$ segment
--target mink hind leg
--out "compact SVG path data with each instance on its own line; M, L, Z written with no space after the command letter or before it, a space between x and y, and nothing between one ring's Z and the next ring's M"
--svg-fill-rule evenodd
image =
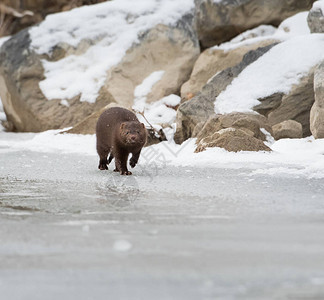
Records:
M103 170L108 170L108 163L109 165L107 158L110 151L110 148L107 148L105 149L101 147L97 147L97 151L99 156L99 162L98 169Z

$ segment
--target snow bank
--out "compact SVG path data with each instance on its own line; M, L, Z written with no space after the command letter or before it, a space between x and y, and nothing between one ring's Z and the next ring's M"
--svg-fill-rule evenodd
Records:
M29 31L31 38L31 48L39 54L50 53L55 45L68 45L75 48L81 41L85 40L87 50L83 53L74 54L55 62L44 60L42 61L45 71L45 80L40 82L40 88L48 99L53 99L57 98L68 99L81 94L81 101L94 102L100 89L104 82L107 70L118 63L133 44L138 42L140 37L144 32L158 24L173 25L185 14L194 8L194 0L183 0L179 1L167 0L140 0L135 2L131 0L115 0L95 5L79 8L66 12L47 16L44 22ZM92 41L99 41L93 46Z
M188 140L181 145L175 144L172 140L145 148L143 150L139 166L151 168L153 163L156 167L161 168L167 165L182 167L189 166L200 168L218 168L249 169L252 177L260 174L264 174L274 176L288 176L310 178L324 178L324 140L318 140L311 137L302 139L283 139L275 142L270 146L274 152L246 152L232 153L220 148L210 148L203 152L198 153L194 153L195 147L195 139ZM0 155L9 152L20 150L28 150L45 153L75 153L83 155L97 156L95 148L95 135L85 135L59 134L60 130L54 130L41 133L12 133L0 132Z
M233 111L246 112L253 112L252 107L260 103L257 98L262 98L275 93L288 93L293 85L298 83L301 78L308 73L311 68L321 62L324 58L324 36L321 34L312 34L310 35L298 36L281 43L274 47L253 63L244 69L236 79L216 98L215 109L216 113L228 113Z

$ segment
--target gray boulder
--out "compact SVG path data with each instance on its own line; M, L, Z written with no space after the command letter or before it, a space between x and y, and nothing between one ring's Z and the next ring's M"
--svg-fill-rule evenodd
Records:
M269 24L277 26L285 19L299 12L310 9L314 0L288 0L290 1L274 0L269 1L261 0L226 0L221 1L205 0L195 0L198 37L203 47L206 48L219 44L232 38L240 33L252 28L256 27L261 24Z
M324 33L324 17L323 12L320 8L316 7L313 7L309 12L307 19L308 25L310 29L311 33Z
M311 108L310 117L310 128L312 135L316 138L324 138L324 62L320 63L315 70L314 79L315 102Z
M79 122L93 112L110 103L113 99L107 94L99 99L93 104L86 102L80 102L78 97L69 100L69 106L62 105L61 99L48 101L44 96L39 87L39 82L44 79L44 72L40 56L30 49L30 39L28 30L23 30L14 36L3 45L0 50L0 94L7 117L8 122L15 131L33 131L37 132L49 129L67 127Z

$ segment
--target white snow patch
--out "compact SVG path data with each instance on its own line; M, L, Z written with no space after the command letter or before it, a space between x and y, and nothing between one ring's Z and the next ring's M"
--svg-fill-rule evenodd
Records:
M145 108L146 99L147 95L151 92L153 86L159 81L160 81L163 76L165 72L165 71L161 70L163 71L156 71L152 73L147 77L145 78L141 84L135 87L134 92L134 98L135 96L134 102L133 109L138 111L143 112Z
M65 99L62 99L60 102L61 105L68 107L70 107L70 106L69 102Z
M104 83L107 71L121 60L129 48L135 43L139 42L139 37L148 30L159 24L173 25L184 15L194 8L194 0L175 1L171 0L138 0L134 6L134 0L114 0L95 5L82 7L66 12L50 15L38 26L33 27L29 31L31 39L31 48L40 54L50 53L56 45L75 47L82 41L87 41L84 53L73 54L54 62L42 60L45 71L45 80L40 82L40 88L48 99L68 99L81 94L80 101L87 101L93 103L96 99L100 89ZM94 46L93 41L98 41Z
M179 96L172 94L165 97L153 103L149 104L145 104L143 109L146 119L153 125L165 123L171 124L175 121L176 117L176 111L173 107L177 106L180 103L181 99ZM139 114L137 114L138 119L147 126L149 125L143 117Z
M304 12L302 12L298 13L293 16L288 18L281 23L278 28L278 29L274 35L274 36L283 40L294 37L303 35L307 35L310 34L310 31L307 20L308 15L308 11Z
M292 38L275 46L253 63L246 67L232 82L216 99L215 108L215 113L227 113L235 111L244 112L253 112L252 107L260 103L258 99L268 96L275 93L288 93L293 85L298 83L301 78L308 73L310 69L324 59L324 36L321 34L311 34Z
M322 15L324 12L324 1L316 1L315 3L314 1L312 8L314 9L318 9L322 11Z
M145 97L150 93L153 86L159 81L160 81L163 76L165 72L165 71L161 70L163 71L156 71L152 73L147 77L144 79L142 83L135 88L134 93L135 98L140 98Z

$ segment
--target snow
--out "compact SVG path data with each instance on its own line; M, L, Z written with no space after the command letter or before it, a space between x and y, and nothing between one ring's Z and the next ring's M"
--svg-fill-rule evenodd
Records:
M317 1L313 3L313 9L318 9L322 11L322 15L324 11L324 1Z
M135 98L139 98L146 97L150 92L155 83L157 83L163 76L165 72L163 70L161 71L156 71L152 73L146 78L143 80L142 84L139 85L135 88L134 93Z
M128 49L135 43L139 42L139 37L158 24L173 25L185 14L194 8L193 0L174 1L170 0L143 0L137 1L135 6L133 0L116 0L95 5L82 7L67 12L50 15L39 25L30 29L31 48L39 54L51 53L56 45L68 50L69 56L57 61L42 60L45 71L45 79L40 82L40 88L48 99L68 99L81 94L81 101L94 102L105 80L107 71L112 67L120 62ZM83 41L83 53L75 53L75 47ZM94 46L93 41L98 41Z
M268 96L275 93L289 93L293 85L298 84L299 80L308 73L310 69L319 63L324 59L324 36L321 34L310 34L291 38L275 46L256 61L244 69L220 95L216 98L215 107L215 112L220 113L228 113L233 111L246 112L253 112L252 107L260 103L258 99Z
M146 118L153 125L157 124L167 123L171 125L175 121L176 117L176 111L173 107L177 106L180 103L181 99L179 96L171 94L171 95L165 97L155 102L150 104L146 104L143 111ZM138 115L139 120L145 124L148 125L145 119L139 114Z
M161 99L153 103L146 103L147 95L151 92L152 88L163 76L165 72L163 71L156 71L152 73L144 79L142 83L135 88L134 93L134 101L133 110L137 112L137 116L141 122L142 122L148 127L151 123L156 129L160 129L160 126L155 126L164 123L172 124L175 120L176 116L176 110L171 107L176 107L180 103L181 99L179 96L172 94ZM144 112L145 118L140 114Z
M266 174L272 176L277 176L309 178L324 178L324 139L320 139L316 140L312 137L300 139L284 139L274 142L268 142L273 152L245 152L233 153L220 148L208 148L205 152L194 153L195 147L195 139L186 140L182 145L175 144L173 140L160 143L143 149L140 159L138 167L144 169L147 165L151 169L153 164L158 168L162 168L168 165L180 167L190 166L197 168L203 168L250 169L252 177L261 174ZM47 153L78 154L88 156L97 156L95 144L96 142L95 135L86 135L60 134L60 130L53 130L35 134L33 133L16 133L0 132L0 155L4 155L9 152L20 151L34 151L45 154ZM136 168L133 174L136 176Z
M257 99L266 97L274 93L289 93L293 85L298 84L301 78L308 73L310 69L324 59L323 49L324 43L323 35L319 34L310 34L307 22L307 18L308 12L301 12L283 21L277 29L268 25L262 25L254 29L246 31L230 41L215 48L227 51L245 45L271 39L283 42L275 46L255 62L246 67L220 95L216 98L215 105L215 113L227 113L235 111L242 112L253 112L253 107L260 103Z
M163 76L165 72L165 71L161 70L163 71L156 71L152 73L147 77L145 78L141 84L135 87L134 92L134 98L135 96L134 102L133 109L142 112L145 108L145 104L147 95L151 92L152 87L159 81L160 81Z

